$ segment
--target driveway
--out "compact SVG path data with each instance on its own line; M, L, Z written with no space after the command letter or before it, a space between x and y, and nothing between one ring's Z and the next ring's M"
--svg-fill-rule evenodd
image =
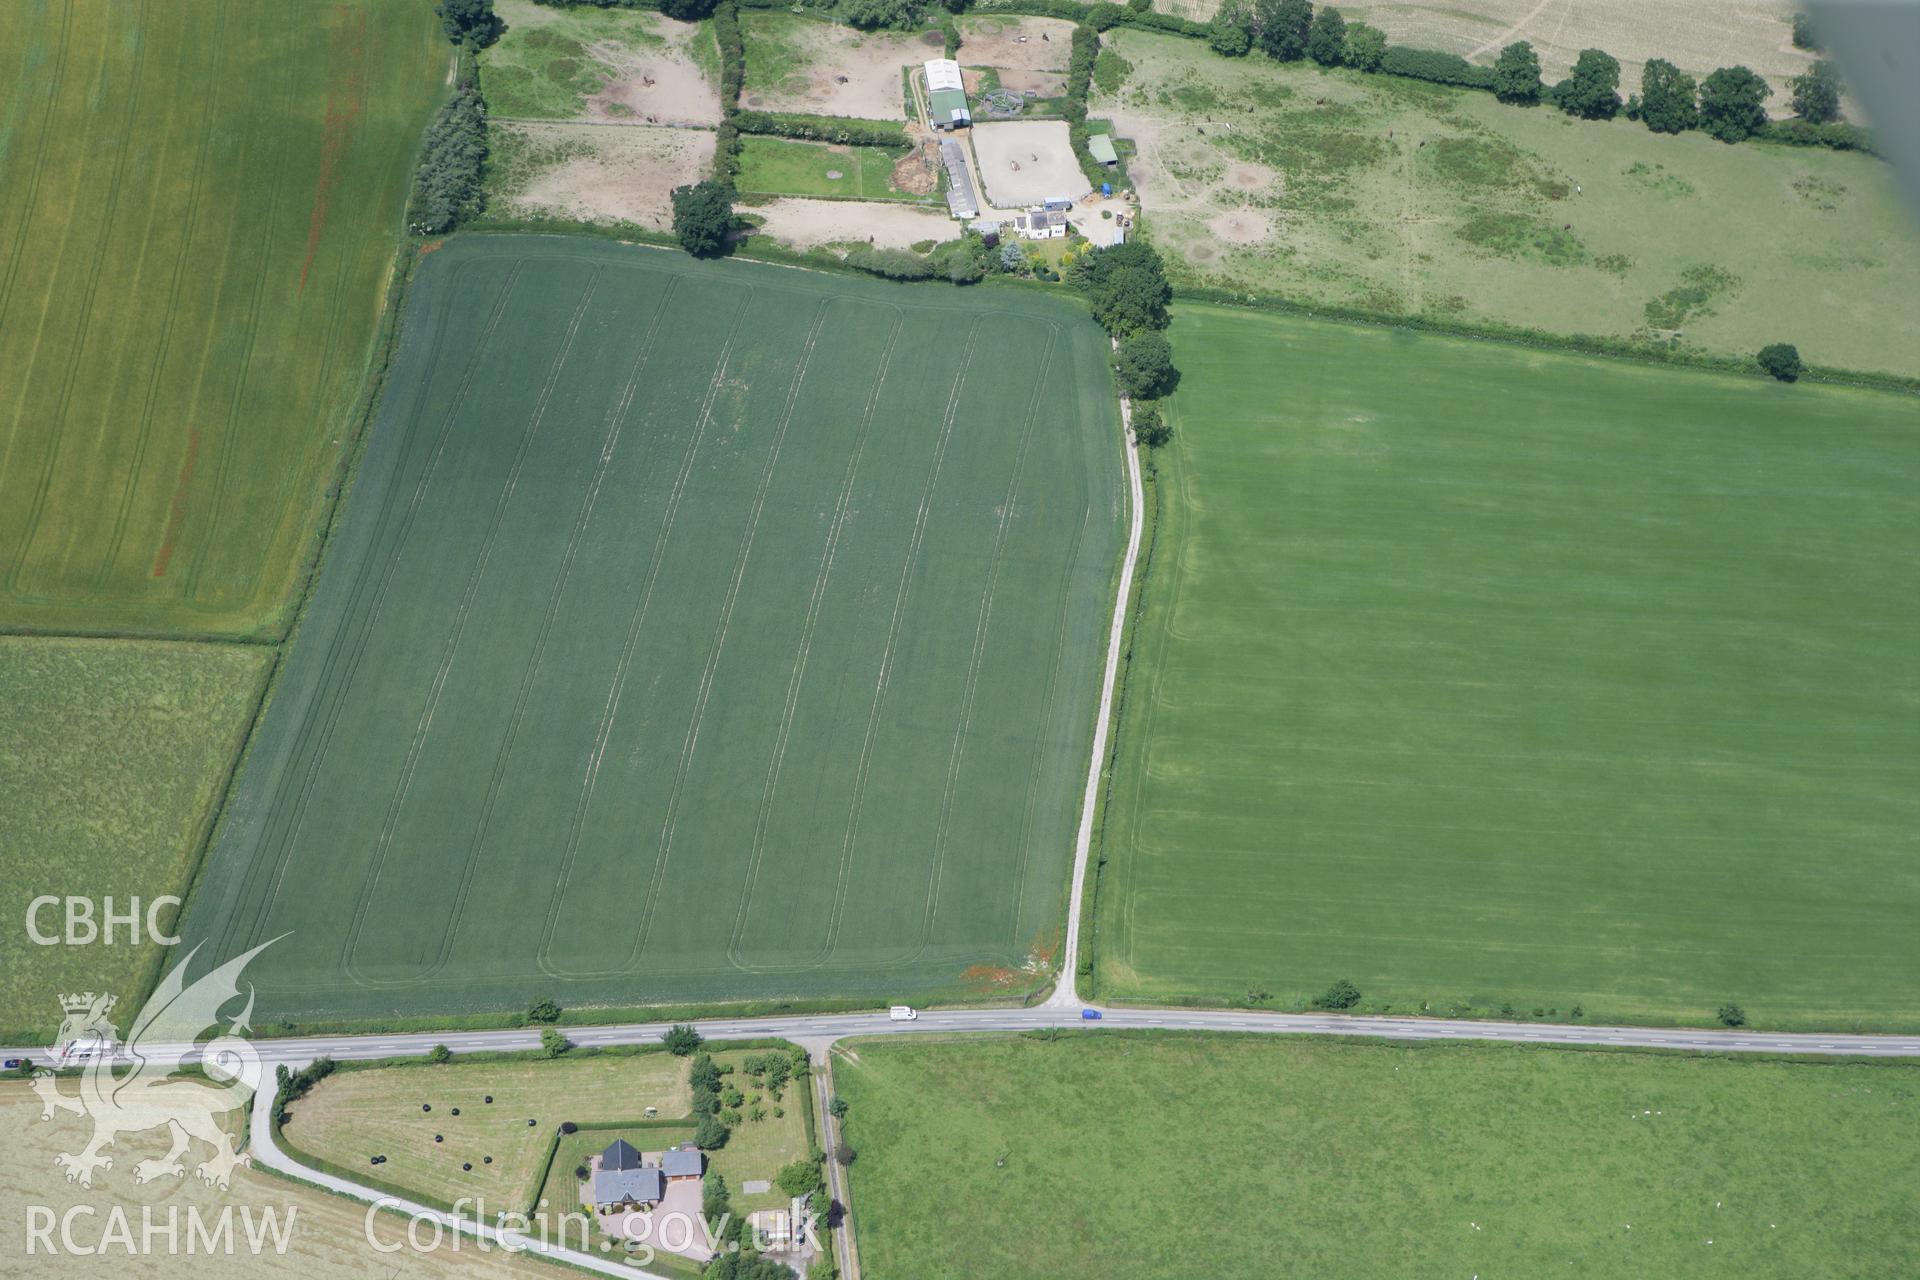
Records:
M672 1253L702 1264L713 1257L700 1217L703 1204L703 1181L694 1179L666 1183L663 1201L649 1211L635 1210L602 1217L601 1224L607 1234L647 1244L661 1252Z

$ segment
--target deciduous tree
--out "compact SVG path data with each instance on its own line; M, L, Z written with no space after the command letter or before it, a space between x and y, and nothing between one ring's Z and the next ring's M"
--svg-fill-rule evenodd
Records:
M1209 25L1208 43L1213 52L1228 57L1244 56L1252 46L1254 15L1248 0L1226 0L1216 11Z
M1387 44L1385 33L1380 29L1361 22L1352 22L1347 25L1343 54L1343 60L1347 66L1366 72L1373 72L1378 70L1385 55Z
M442 0L435 10L441 18L445 35L453 43L470 42L476 47L485 47L495 42L505 27L494 13L493 0Z
M1313 15L1307 40L1307 55L1319 65L1330 67L1342 65L1347 24L1336 8L1324 5Z
M1581 52L1569 76L1555 85L1552 96L1556 104L1569 114L1591 119L1611 119L1622 105L1618 94L1620 67L1618 61L1610 55L1598 49L1588 49Z
M1700 86L1699 120L1701 128L1715 138L1730 143L1744 140L1760 130L1768 122L1763 102L1772 92L1764 79L1743 65L1715 70Z
M706 180L696 184L675 188L671 194L675 235L682 247L695 257L714 257L725 253L730 246L730 235L733 225L732 190L715 181Z
M1174 374L1170 344L1161 333L1148 330L1129 336L1120 343L1115 360L1116 377L1123 394L1130 398L1153 399L1167 390Z
M1256 30L1258 43L1269 56L1281 61L1297 61L1305 55L1313 16L1312 0L1256 0Z
M1501 50L1493 70L1494 92L1501 101L1516 103L1537 103L1544 87L1541 80L1539 58L1529 42L1519 41L1507 45Z
M1770 375L1783 382L1794 382L1806 370L1795 345L1786 343L1774 343L1763 347L1756 357L1760 367Z
M1791 80L1791 100L1794 113L1798 118L1817 124L1832 123L1840 118L1840 83L1837 69L1831 61L1819 60L1805 73Z
M912 25L920 15L917 0L842 0L839 9L840 16L853 26L864 31L884 28L902 28Z
M1694 78L1666 60L1653 58L1643 69L1639 107L1640 120L1653 132L1677 133L1693 128L1697 122L1697 87Z

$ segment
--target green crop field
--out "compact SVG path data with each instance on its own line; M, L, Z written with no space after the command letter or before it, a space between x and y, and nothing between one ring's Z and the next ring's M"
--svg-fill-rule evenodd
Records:
M244 4L231 1L184 5L16 0L0 6L0 370L0 628L211 635L270 633L282 623L294 577L312 549L323 491L339 457L380 317L412 157L449 65L447 47L429 3Z
M1768 1026L1920 1026L1920 656L1913 574L1920 538L1920 399L1536 352L1526 348L1186 305L1175 318L1174 442L1160 454L1161 520L1127 689L1097 906L1101 991L1121 997L1271 998L1281 1008L1344 977L1395 1009L1465 1005L1653 1020L1709 1018L1727 1000Z
M1657 136L1635 121L1578 122L1553 109L1502 105L1489 94L1376 75L1214 56L1202 41L1120 30L1106 38L1133 66L1117 92L1096 93L1091 107L1140 148L1127 164L1175 281L1464 324L1491 324L1682 347L1703 353L1747 357L1769 342L1795 342L1810 363L1909 376L1920 375L1920 229L1889 164L1863 154L1757 144L1724 145L1701 133Z
M1124 510L1119 438L1101 331L1077 308L1014 291L913 290L750 263L701 264L671 252L555 238L459 238L425 260L412 290L399 354L345 516L189 913L188 931L227 955L291 931L252 967L264 1015L305 1020L516 1009L543 995L574 1006L806 996L998 991L1035 984L1020 968L1056 945Z
M122 1027L159 957L157 945L130 942L121 924L112 945L35 946L25 928L30 902L44 895L91 898L102 926L107 896L122 915L139 896L143 910L156 896L185 894L231 765L253 718L273 653L264 647L0 636L0 919L0 1039L29 1044L50 1036L62 1018L58 994L91 989L116 992L123 1003ZM63 934L64 907L42 907L35 924L43 934ZM175 913L166 911L155 921L165 927Z
M1920 1265L1920 1215L1912 1195L1920 1133L1920 1069L1910 1064L1805 1064L1486 1045L1346 1043L1223 1036L1093 1035L1044 1040L1015 1037L859 1040L833 1062L836 1090L851 1104L844 1129L859 1158L850 1170L862 1268L876 1275L1107 1278L1314 1276L1691 1276L1912 1275Z
M893 167L900 154L876 147L834 145L761 136L741 137L740 173L736 184L742 192L773 195L851 197L873 200L928 201L938 198L904 191L893 184Z

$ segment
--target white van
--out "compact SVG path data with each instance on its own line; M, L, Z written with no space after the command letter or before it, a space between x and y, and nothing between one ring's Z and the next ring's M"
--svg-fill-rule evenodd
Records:
M916 1010L909 1006L891 1006L889 1012L890 1019L894 1021L909 1021L916 1020L918 1015Z

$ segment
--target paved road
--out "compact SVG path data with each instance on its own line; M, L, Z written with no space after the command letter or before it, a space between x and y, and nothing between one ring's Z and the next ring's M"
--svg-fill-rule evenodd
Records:
M1660 1048L1702 1051L1828 1054L1920 1058L1920 1035L1896 1036L1586 1025L1152 1008L1103 1008L1102 1027L1263 1034L1324 1034L1406 1040L1475 1040L1518 1043ZM854 1036L1024 1030L1088 1026L1077 1009L1047 1005L1028 1009L967 1008L923 1011L914 1022L894 1022L883 1012L706 1019L694 1024L709 1039L775 1037L823 1044ZM264 1062L300 1064L322 1055L348 1060L419 1054L443 1042L455 1051L538 1049L538 1029L495 1030L261 1039L254 1042ZM656 1041L671 1024L656 1022L562 1029L580 1046L635 1044ZM0 1049L5 1056L49 1057L46 1048Z
M1783 1052L1920 1058L1920 1036L1802 1034L1266 1013L1245 1010L1103 1009L1099 1027L1249 1034L1326 1034L1406 1040L1457 1040L1746 1052ZM804 1043L825 1064L827 1046L846 1037L1087 1027L1079 1008L1047 1005L1029 1009L924 1010L913 1021L894 1021L884 1012L701 1020L694 1025L710 1040L777 1036ZM268 1039L255 1041L266 1071L281 1063L299 1065L325 1054L341 1061L420 1054L443 1042L457 1052L537 1049L538 1030L504 1030ZM299 1165L273 1143L267 1111L272 1097L263 1089L254 1098L250 1151L262 1165L364 1202L380 1200L401 1213L437 1220L448 1228L502 1243L496 1228L455 1219L430 1208L394 1198ZM565 1029L570 1039L582 1046L641 1044L659 1040L671 1024L655 1022ZM651 1274L627 1262L526 1242L560 1260L603 1274L645 1277ZM858 1254L845 1224L837 1235L844 1275L858 1280ZM829 1079L824 1072L816 1077L826 1146L835 1140L835 1125L825 1105ZM830 1169L834 1198L850 1204L843 1170ZM4 1050L4 1056L46 1055L46 1050ZM388 1240L402 1230L387 1218Z

